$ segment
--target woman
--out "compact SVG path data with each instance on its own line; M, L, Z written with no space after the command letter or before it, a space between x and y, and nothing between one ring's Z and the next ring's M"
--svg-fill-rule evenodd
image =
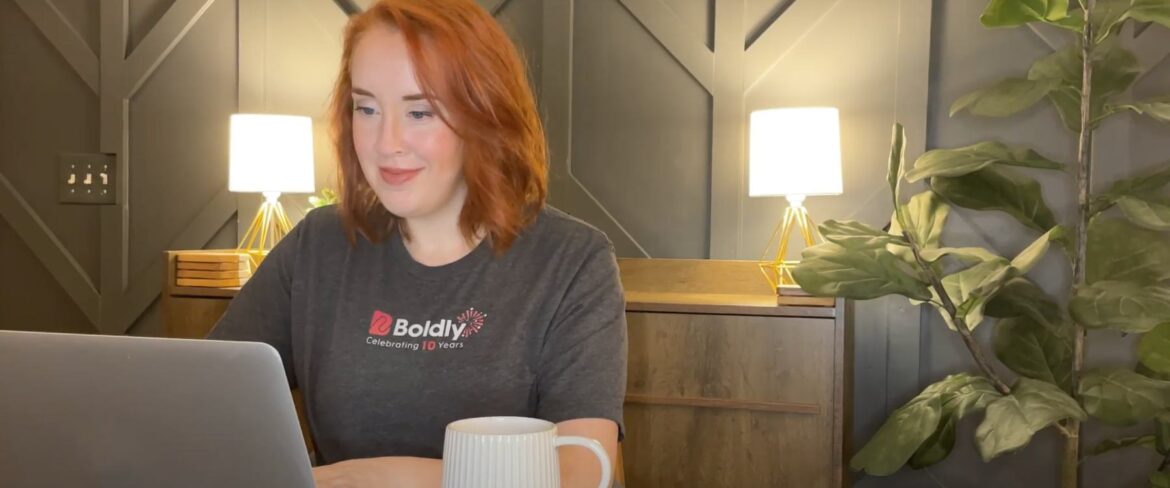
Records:
M622 294L611 243L597 230L546 205L546 148L544 135L521 60L512 44L487 12L469 0L383 0L350 21L331 110L341 186L341 204L312 211L271 253L235 299L209 338L268 342L281 353L291 385L302 389L319 465L313 472L320 486L438 486L440 476L445 424L460 418L497 415L532 416L557 423L560 434L597 438L614 460L621 429L626 367L626 337ZM599 474L596 460L583 448L560 449L564 486L596 486Z

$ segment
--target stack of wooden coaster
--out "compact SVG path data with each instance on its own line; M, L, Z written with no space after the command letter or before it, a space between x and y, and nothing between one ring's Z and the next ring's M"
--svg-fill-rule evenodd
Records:
M202 287L241 287L252 275L251 258L245 253L217 251L198 252L189 251L177 254L175 276L177 286Z

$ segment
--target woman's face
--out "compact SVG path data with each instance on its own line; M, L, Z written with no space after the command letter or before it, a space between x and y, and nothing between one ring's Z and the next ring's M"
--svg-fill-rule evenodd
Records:
M359 37L352 56L350 71L354 111L352 115L353 142L364 176L382 204L393 214L407 220L446 218L458 219L467 191L462 172L462 142L437 114L444 108L434 106L424 98L417 82L404 37L397 29L383 26L370 29Z

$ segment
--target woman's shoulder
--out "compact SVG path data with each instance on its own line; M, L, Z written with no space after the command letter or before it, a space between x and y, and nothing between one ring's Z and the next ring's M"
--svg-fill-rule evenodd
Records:
M555 244L559 247L567 246L584 251L595 251L599 249L612 249L612 245L606 234L594 226L570 214L549 205L544 205L532 227L532 235L538 243Z
M328 205L309 210L295 230L303 244L314 247L342 244L346 242L344 227L336 205Z
M341 220L337 204L332 204L311 209L307 212L303 221L308 225L317 228L333 227L339 229L341 228Z

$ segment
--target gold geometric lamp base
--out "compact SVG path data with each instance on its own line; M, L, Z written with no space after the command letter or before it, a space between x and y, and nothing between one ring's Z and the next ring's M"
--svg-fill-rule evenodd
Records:
M804 195L786 195L789 204L785 211L783 219L776 226L760 259L759 268L772 289L779 295L806 295L793 279L792 270L800 260L786 260L790 238L794 229L798 228L807 248L813 246L819 238L816 227L803 204Z
M239 244L237 250L250 256L254 270L274 246L278 242L291 231L292 226L279 200L280 192L264 192L265 200L260 207L249 228Z

